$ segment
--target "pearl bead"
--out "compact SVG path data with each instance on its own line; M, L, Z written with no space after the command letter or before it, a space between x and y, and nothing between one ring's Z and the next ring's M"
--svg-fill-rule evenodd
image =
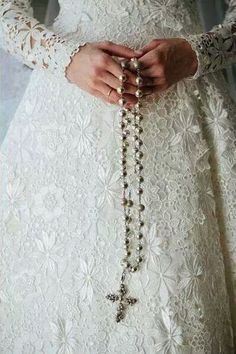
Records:
M140 63L137 58L132 58L131 60L133 64L134 68L136 68L136 69L140 67Z
M141 121L143 120L143 115L142 114L138 114L137 117L138 120Z
M140 151L138 151L136 156L141 159L143 157L143 153Z
M136 79L136 81L137 85L141 85L143 82L143 81L142 77L138 76Z
M136 127L136 130L140 135L143 131L142 127L138 127L137 129Z
M142 107L142 103L140 101L136 103L135 106L136 109L140 109Z
M121 66L123 69L127 69L129 66L129 62L126 60L122 60L121 62Z
M140 183L144 182L144 179L141 175L140 177L139 175L138 180Z
M127 76L125 74L121 74L119 77L119 81L124 82L128 81L127 80Z
M143 95L143 94L142 90L138 89L135 93L135 95L137 98L141 98Z
M139 211L143 211L145 208L146 207L142 204L139 204L138 209Z
M123 206L127 205L128 201L126 198L122 198L122 205L125 205Z
M133 267L129 270L131 270L131 272L136 272L138 268L137 267Z
M119 111L119 115L122 117L125 117L127 114L126 110L123 109Z
M141 188L140 187L137 191L138 196L139 195L143 194L143 189Z
M133 205L133 201L132 200L128 200L127 205L128 207L132 207Z
M124 98L120 98L118 102L120 106L122 106L126 104L126 100Z
M123 94L125 91L124 87L122 86L117 88L117 93L119 94Z

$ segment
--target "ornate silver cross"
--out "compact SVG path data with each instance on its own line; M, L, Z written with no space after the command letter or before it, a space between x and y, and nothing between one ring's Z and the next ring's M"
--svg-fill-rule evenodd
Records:
M125 312L128 305L134 305L137 301L137 299L132 297L128 297L126 296L127 290L126 285L125 287L124 283L121 283L120 288L118 292L118 294L109 294L105 297L113 302L119 301L118 302L118 304L116 316L116 322L120 322L125 316Z

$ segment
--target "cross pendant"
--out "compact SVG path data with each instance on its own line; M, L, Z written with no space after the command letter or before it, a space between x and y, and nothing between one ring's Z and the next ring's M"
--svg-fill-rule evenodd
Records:
M134 305L137 301L137 299L135 298L126 296L127 290L126 286L122 283L121 282L120 288L118 292L118 294L109 294L105 297L113 302L119 301L118 302L118 304L116 316L116 322L120 322L125 316L125 311L129 304L130 305Z

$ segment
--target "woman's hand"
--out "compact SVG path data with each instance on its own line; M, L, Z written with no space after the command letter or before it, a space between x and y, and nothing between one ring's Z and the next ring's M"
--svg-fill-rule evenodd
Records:
M112 56L129 59L131 59L135 54L133 50L123 45L118 45L108 41L105 42L89 43L81 47L80 51L73 57L71 62L66 71L67 78L82 89L95 96L100 98L105 101L110 103L117 104L121 96L117 93L116 89L120 86L119 76L122 75L122 70L120 65ZM132 105L136 103L137 99L134 94L137 89L134 73L127 70L126 71L127 80L125 84L125 92L124 97L126 100L128 105Z
M192 75L196 72L198 63L196 55L189 44L185 39L177 38L169 39L157 39L152 41L140 50L143 54L137 56L141 64L141 74L144 78L143 85L153 86L153 93L164 91L172 85L179 81Z

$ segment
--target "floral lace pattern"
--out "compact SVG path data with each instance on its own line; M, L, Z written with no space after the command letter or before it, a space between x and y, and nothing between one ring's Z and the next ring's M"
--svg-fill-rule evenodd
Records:
M3 47L16 56L27 65L32 68L46 68L50 71L60 73L65 77L65 69L69 64L73 55L79 51L81 43L80 45L76 44L71 41L67 41L49 30L32 17L32 9L29 0L20 1L16 0L12 1L6 0L2 0L0 4L0 40Z
M159 98L153 97L146 98L144 103L143 142L145 224L144 229L145 241L144 248L145 260L142 270L131 277L130 294L139 298L139 302L131 310L125 321L118 324L114 321L114 305L105 299L105 295L116 287L119 281L121 268L119 264L122 257L122 217L119 155L120 139L118 107L106 104L47 70L33 70L29 84L1 147L0 167L0 353L9 354L138 354L233 354L235 350L236 314L236 219L235 215L236 185L236 140L235 105L229 98L221 73L205 75L197 80L185 80L174 86ZM138 48L152 38L199 33L199 26L192 1L164 0L62 0L60 13L54 25L55 33L73 43L95 40L109 39ZM19 20L11 22L19 27Z
M190 43L195 51L197 55L198 61L198 68L196 74L191 78L195 79L202 75L219 70L225 67L231 63L236 61L236 0L231 0L223 23L213 27L210 32L186 36L186 38Z

